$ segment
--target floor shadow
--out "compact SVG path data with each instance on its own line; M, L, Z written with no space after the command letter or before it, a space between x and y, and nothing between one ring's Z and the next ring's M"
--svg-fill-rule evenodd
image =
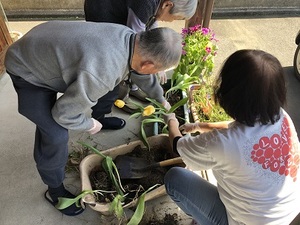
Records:
M292 66L289 67L284 67L284 71L286 76L287 96L287 104L285 107L285 109L289 114L293 121L298 134L298 139L300 135L300 116L299 112L300 100L300 81L295 77L294 70Z

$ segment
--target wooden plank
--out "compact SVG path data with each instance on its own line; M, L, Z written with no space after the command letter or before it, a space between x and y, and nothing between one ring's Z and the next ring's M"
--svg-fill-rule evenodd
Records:
M7 49L13 42L8 29L4 20L2 16L0 16L0 80L3 75L5 71L4 61L5 55Z
M214 2L214 0L207 0L205 9L205 13L203 21L203 27L208 28L209 28L209 26L212 14Z

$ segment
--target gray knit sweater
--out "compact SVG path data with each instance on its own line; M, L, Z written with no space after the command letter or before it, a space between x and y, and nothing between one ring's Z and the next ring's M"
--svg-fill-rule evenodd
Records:
M30 31L19 40L10 46L5 57L5 65L8 72L21 77L27 81L37 86L44 87L64 94L57 101L52 110L52 115L56 122L67 129L80 130L89 130L93 125L91 118L86 113L90 108L96 104L98 99L110 91L124 79L128 75L130 67L129 65L132 55L132 50L130 42L134 39L134 32L130 29L122 25L107 23L99 23L76 21L50 21L37 26ZM160 102L164 101L162 88L154 75L144 75L132 74L131 79L147 93L150 98L154 98Z

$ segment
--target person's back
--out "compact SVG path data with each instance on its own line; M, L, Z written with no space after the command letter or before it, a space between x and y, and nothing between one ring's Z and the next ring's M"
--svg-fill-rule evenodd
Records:
M272 221L277 224L285 224L284 222L295 217L299 211L297 207L300 197L300 180L297 176L297 171L299 167L299 142L293 123L287 113L282 109L280 115L280 120L273 124L262 125L257 122L252 128L238 122L233 122L228 129L217 130L213 131L214 139L211 143L207 142L207 148L213 156L217 163L212 167L213 173L218 183L218 189L222 202L226 205L226 209L229 215L228 219L232 218L237 221L241 221L245 224L252 224L254 220L260 222L255 224L268 224ZM218 148L211 147L218 142ZM205 138L207 134L203 134L201 139ZM286 212L286 207L292 210ZM209 139L209 133L206 138Z
M145 1L137 0L130 0L126 1L120 0L85 0L84 6L85 16L86 21L101 22L107 22L120 24L127 25L128 15L130 11L133 11L136 15L141 21L144 25L150 17L154 15L157 8L161 0L149 0Z
M300 149L299 142L293 122L283 108L286 102L286 91L283 68L278 60L273 56L263 51L257 50L239 50L231 55L225 62L215 83L214 98L231 118L235 118L233 122L216 125L208 123L198 123L183 125L182 129L189 132L200 131L200 135L183 137L176 126L176 118L170 114L166 119L169 126L171 141L189 169L198 171L211 169L217 181L217 187L214 186L193 174L180 169L173 169L166 175L165 182L167 192L180 206L187 213L192 215L200 224L208 222L213 224L234 225L287 225L299 214L300 190L300 173L298 172L300 164ZM179 185L184 180L186 184L186 190L181 189ZM201 129L214 128L206 133Z
M10 47L6 56L6 67L8 71L14 74L22 74L23 79L41 85L41 79L46 86L62 93L78 77L79 71L84 72L94 77L106 85L110 84L109 88L113 89L116 80L121 81L127 74L120 73L124 68L128 66L129 51L129 44L130 36L135 33L125 26L116 24L67 21L51 21L39 25L31 30L21 39ZM49 60L53 58L57 58L57 60ZM47 51L45 51L45 46L47 46ZM21 64L17 67L14 65ZM27 48L22 47L27 45Z

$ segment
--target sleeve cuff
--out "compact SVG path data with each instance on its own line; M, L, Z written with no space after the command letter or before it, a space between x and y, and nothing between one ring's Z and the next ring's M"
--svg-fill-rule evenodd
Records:
M178 136L174 138L173 141L173 152L177 153L178 154L179 154L177 148L177 144L178 140L182 137Z

